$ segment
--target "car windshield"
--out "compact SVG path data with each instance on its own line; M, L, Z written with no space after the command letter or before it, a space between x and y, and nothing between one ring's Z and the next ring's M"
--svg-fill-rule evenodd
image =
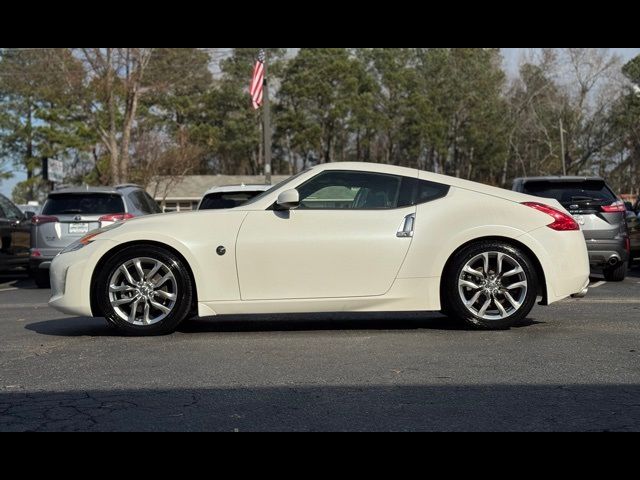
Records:
M224 192L212 193L205 196L200 206L199 210L210 210L234 208L243 205L263 192L261 191L245 191L241 192Z
M584 181L578 182L565 181L567 182L547 181L533 181L527 182L524 186L524 193L545 198L552 198L557 200L563 204L590 202L610 204L616 201L616 197L602 180L588 180Z
M67 214L88 215L98 215L124 213L125 209L123 201L121 196L116 194L98 194L84 193L82 194L59 194L51 195L44 206L43 215L63 215Z
M256 203L269 195L274 192L284 187L298 178L309 171L309 168L277 184L261 194L255 197L251 200L245 203L244 206L251 205Z

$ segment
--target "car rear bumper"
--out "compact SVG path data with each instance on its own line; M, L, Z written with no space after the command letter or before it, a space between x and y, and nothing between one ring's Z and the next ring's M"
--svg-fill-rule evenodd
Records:
M615 266L622 262L629 262L629 253L627 249L627 242L625 238L617 240L588 240L587 243L590 264L592 268L600 268L610 266Z

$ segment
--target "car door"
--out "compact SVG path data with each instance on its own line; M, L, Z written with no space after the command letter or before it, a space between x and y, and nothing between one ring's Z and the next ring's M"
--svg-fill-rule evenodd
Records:
M411 197L416 179L375 173L327 170L317 175L299 187L300 206L297 210L282 212L272 210L250 212L242 225L237 242L237 263L242 300L311 299L380 296L389 291L403 263L412 241L411 232L416 209Z
M630 244L633 257L640 257L640 218L633 212L627 212L627 223L629 231L630 239Z
M5 256L6 261L13 264L28 260L30 248L30 235L31 227L30 223L19 209L4 197L0 197L0 207L2 214L2 244L0 248Z
M1 204L0 206L0 268L5 267L10 257L11 242L12 238L11 229L11 223L7 217Z

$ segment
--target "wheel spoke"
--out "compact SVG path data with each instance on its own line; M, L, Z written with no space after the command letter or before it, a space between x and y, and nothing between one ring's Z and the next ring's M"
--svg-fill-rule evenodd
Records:
M115 286L117 285L111 285L110 288L110 292L116 293L127 292L131 292L135 291L135 288L131 286L125 285Z
M146 278L144 271L142 267L142 264L140 259L136 259L138 260L135 260L134 265L139 276L140 280L140 282L144 282Z
M493 301L492 297L490 295L486 301L478 313L478 314L480 317L484 317L489 307Z
M137 282L134 280L125 264L124 265L120 267L119 272L120 272L124 275L127 282L131 285L136 285Z
M466 301L465 302L467 307L472 307L478 300L482 293L481 291L478 291L470 300Z
M159 290L161 291L155 291L156 296L159 296L167 300L174 301L175 301L177 297L175 294Z
M490 257L488 252L482 255L484 260L484 272L485 276L488 275L490 267Z
M146 301L144 306L143 323L144 321L145 325L149 325L151 324L150 315L150 306L148 301Z
M146 279L150 281L153 281L154 276L155 277L162 267L162 263L158 262L157 261L153 269L147 274Z
M521 304L516 301L511 295L509 292L504 292L504 295L505 297L513 307L516 311L517 310L521 307Z
M500 316L504 318L504 316L505 318L508 314L504 307L498 299L494 297L494 303L497 307L500 312Z
M158 310L162 311L165 314L169 314L171 311L171 309L159 303L152 300L149 301L149 302L151 306Z
M129 317L129 322L131 323L135 323L136 321L138 308L142 300L141 298L138 298L134 303L131 309L131 311Z
M466 273L477 277L483 279L485 278L485 275L483 273L483 272L476 270L467 265L463 270Z
M158 281L153 284L155 289L157 289L163 286L165 283L173 278L173 276L170 272L168 273Z
M497 273L499 276L502 272L503 266L503 262L505 255L502 253L498 253L497 256Z
M117 307L130 304L135 301L138 297L133 297L129 298L124 298L110 302L112 306Z
M502 277L502 278L506 278L519 274L524 273L524 270L520 267L519 266L514 269L503 274Z
M461 280L460 279L459 284L461 287L469 288L473 290L477 290L481 288L480 286L470 281L465 280Z
M521 281L516 283L515 283L508 286L507 289L508 290L513 290L522 288L526 288L528 286L528 282L526 281Z

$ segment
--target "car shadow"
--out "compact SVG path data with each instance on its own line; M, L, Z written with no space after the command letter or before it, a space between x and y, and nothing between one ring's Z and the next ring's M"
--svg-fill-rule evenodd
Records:
M17 271L3 272L0 273L0 290L8 288L29 289L35 289L37 288L35 284L27 272L22 270Z
M295 332L316 331L400 331L407 330L460 331L480 331L459 324L442 315L434 313L341 313L335 314L249 315L212 317L186 321L176 331L181 334ZM118 337L122 336L103 319L77 317L44 321L28 324L25 328L41 335L68 337ZM529 318L517 324L512 328L524 328L545 323Z

